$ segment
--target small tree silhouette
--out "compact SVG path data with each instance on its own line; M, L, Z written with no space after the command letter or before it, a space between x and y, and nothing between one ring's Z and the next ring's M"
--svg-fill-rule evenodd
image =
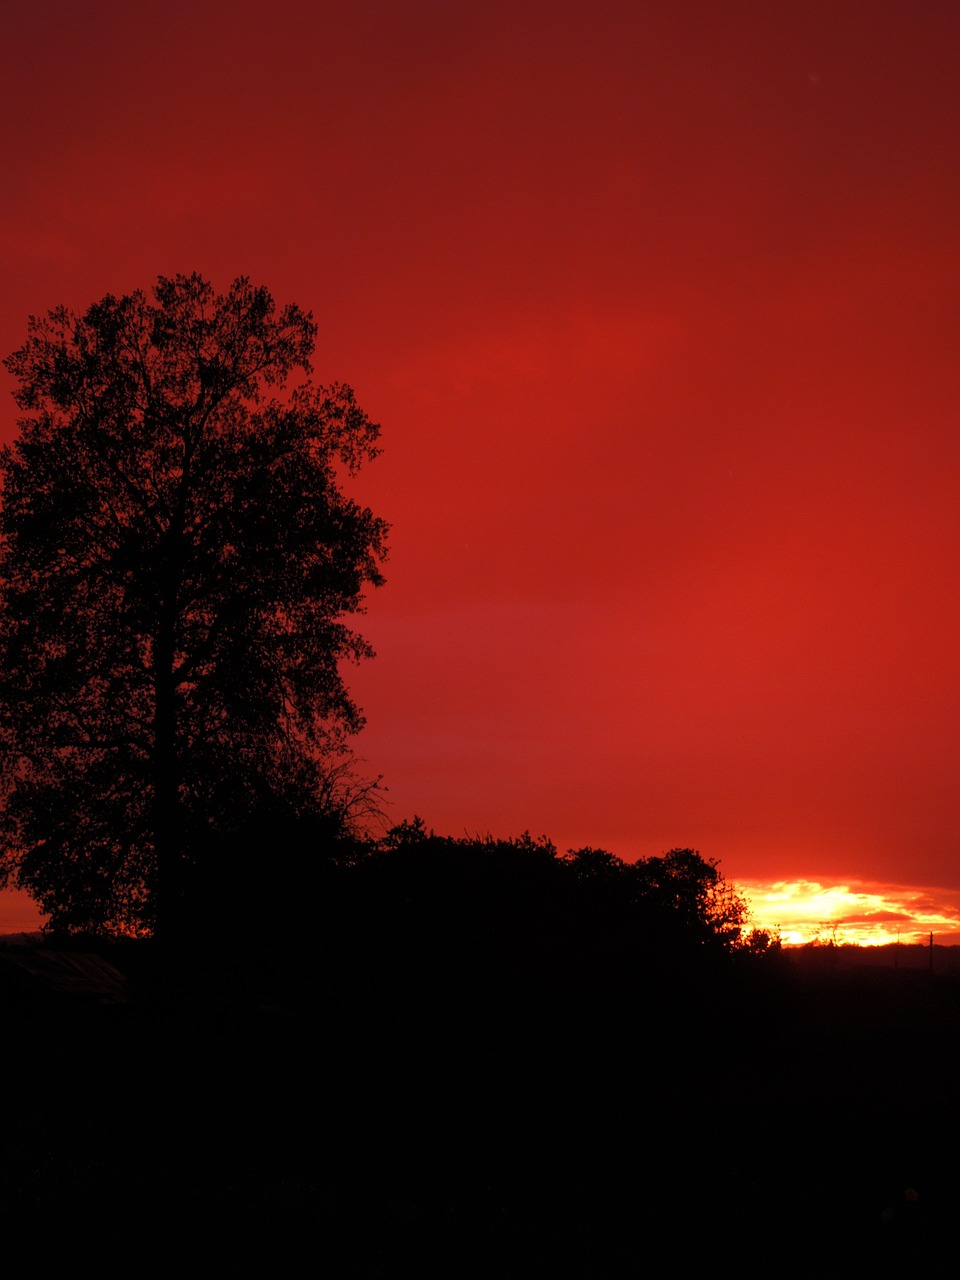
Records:
M722 876L716 859L704 859L698 851L686 848L675 848L661 856L649 858L636 864L635 869L641 896L669 910L689 935L704 943L729 948L739 945L747 915L747 905L743 898Z

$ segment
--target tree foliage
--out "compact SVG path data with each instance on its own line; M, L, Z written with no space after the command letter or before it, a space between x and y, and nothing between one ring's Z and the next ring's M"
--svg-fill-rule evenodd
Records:
M565 861L579 882L596 897L632 910L635 920L645 919L647 928L668 929L700 943L728 948L740 945L747 914L746 902L722 876L716 859L704 859L698 850L677 847L664 854L627 863L606 851L588 847L568 852Z
M268 291L239 278L223 296L194 274L159 280L151 295L106 296L79 316L63 307L30 321L26 344L4 362L17 380L20 437L0 454L3 506L0 515L0 728L5 798L0 825L0 870L36 896L58 926L91 929L174 928L190 889L191 871L209 837L238 829L254 811L315 812L330 784L329 761L363 720L342 679L340 662L368 657L372 650L343 620L361 610L365 587L380 584L387 526L343 493L342 482L377 454L378 431L345 385L315 386L308 378L317 329L310 314L291 304L279 311Z
M746 902L723 877L716 859L705 859L697 850L676 848L660 856L627 862L608 851L588 846L560 855L548 838L533 839L528 832L513 840L484 837L445 837L430 831L420 818L394 826L381 842L371 870L384 882L394 881L409 910L415 903L429 901L434 918L460 920L460 932L475 933L479 916L492 923L516 916L527 933L539 917L583 940L590 936L635 948L729 951L745 947ZM518 915L513 906L520 901L524 907ZM466 929L462 924L468 917L473 921Z

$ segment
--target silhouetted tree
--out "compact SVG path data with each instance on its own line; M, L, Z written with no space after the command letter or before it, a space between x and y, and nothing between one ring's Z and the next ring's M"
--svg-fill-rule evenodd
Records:
M738 946L747 914L746 903L721 874L717 861L704 859L697 850L676 848L662 855L629 863L604 850L587 847L569 851L563 860L578 883L596 901L619 905L621 911L630 907L635 924L642 920L644 928L653 928L659 923L675 934L681 932L688 941L715 943L723 947Z
M19 383L20 437L0 454L3 504L0 520L0 744L3 754L0 872L32 891L57 927L175 931L189 892L190 872L210 836L220 840L262 809L311 814L339 790L329 762L362 720L344 685L338 663L372 653L343 618L361 609L364 586L379 583L387 526L342 493L341 480L377 454L378 429L358 407L349 386L285 385L295 370L308 375L317 331L311 315L292 304L278 311L269 292L241 277L221 297L198 275L159 279L151 301L143 292L105 297L79 316L62 307L30 323L26 344L4 362Z
M716 859L704 859L697 850L676 847L661 856L648 858L634 864L634 874L640 896L672 914L689 936L703 943L716 944L727 948L739 945L747 915L746 902L722 876Z

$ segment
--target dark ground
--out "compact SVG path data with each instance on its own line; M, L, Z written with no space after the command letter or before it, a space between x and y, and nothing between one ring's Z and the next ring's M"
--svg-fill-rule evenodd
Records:
M161 979L148 943L101 951L126 983L41 980L16 968L11 948L0 951L5 1119L0 1146L0 1225L5 1259L94 1264L99 1275L168 1273L171 1267L339 1276L642 1276L754 1267L788 1277L947 1275L960 1206L956 1093L960 1040L960 983L918 972L854 968L824 961L676 969L652 962L642 974L516 962L471 967L462 953L445 962L422 948L341 954L310 946L209 950L189 957L186 977Z

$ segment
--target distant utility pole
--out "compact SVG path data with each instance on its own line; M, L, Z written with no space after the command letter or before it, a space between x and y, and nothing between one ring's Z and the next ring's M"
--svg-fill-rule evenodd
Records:
M932 930L929 935L929 970L931 974L933 974L934 968L934 935Z

